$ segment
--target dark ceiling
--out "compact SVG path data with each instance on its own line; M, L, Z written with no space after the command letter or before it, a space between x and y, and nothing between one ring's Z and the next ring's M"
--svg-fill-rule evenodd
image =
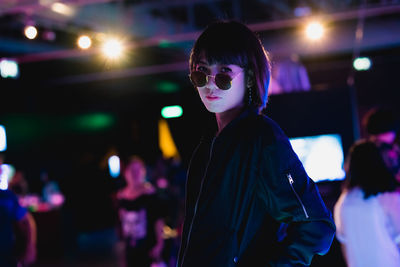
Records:
M274 62L296 53L304 63L318 62L317 69L329 69L336 56L346 68L352 65L348 61L356 51L369 52L393 49L400 46L399 1L340 1L336 0L318 1L301 1L235 0L231 1L213 0L136 1L120 0L2 0L0 4L0 58L14 58L19 62L20 76L18 80L7 81L0 78L0 84L3 90L9 100L2 105L6 111L21 112L68 112L72 110L98 109L108 105L117 108L147 104L141 97L161 98L161 106L164 100L179 98L190 85L187 80L187 61L189 52L194 40L207 23L216 19L231 18L242 20L259 33ZM99 33L123 36L127 49L125 57L116 63L106 60L101 55L96 37ZM304 41L302 30L306 21L315 17L322 18L327 27L327 38L323 43L313 44ZM345 79L330 79L331 74L324 78L311 79L313 88L341 86L346 84ZM91 49L83 51L76 47L76 37L83 32L93 37L94 43ZM22 35L23 29L27 23L35 24L39 32L36 40L29 40ZM70 14L60 14L51 9L58 1L70 7ZM357 45L354 40L356 28L360 21L364 22L362 41ZM49 31L56 35L52 41L45 37ZM330 56L332 60L322 60Z
M352 59L355 54L371 56L373 67L369 72L355 73L355 86L357 90L358 109L361 114L368 108L377 104L396 105L394 88L397 84L395 71L400 62L400 1L364 1L314 0L292 1L252 0L173 0L169 1L109 0L69 0L59 1L71 7L71 14L63 15L51 10L55 0L1 0L0 5L0 58L14 58L19 63L20 75L18 79L0 79L1 103L0 123L7 126L9 138L8 158L13 161L23 157L25 162L39 153L41 159L49 161L56 148L67 151L64 157L69 157L78 146L96 150L102 155L113 146L131 153L138 146L151 143L150 154L157 153L156 126L162 105L179 104L184 107L184 116L170 123L175 126L175 134L193 142L181 145L187 156L197 141L199 111L204 111L187 78L187 62L190 49L199 32L210 22L216 19L237 19L246 23L259 34L274 63L296 53L308 70L312 90L321 91L347 87L347 77L352 74ZM97 37L101 33L122 36L127 46L127 52L123 60L116 62L105 60L99 51ZM326 24L327 36L324 42L313 44L305 41L303 35L303 24L311 18L320 18ZM97 113L112 122L96 129L90 128L90 123L73 124ZM92 49L82 51L76 47L76 38L81 32L93 36L94 42ZM23 35L23 27L28 23L35 23L40 35L34 40L28 40ZM357 27L363 34L359 42L354 41ZM55 40L48 40L48 31L55 34ZM147 149L143 147L136 152L143 153ZM110 141L113 137L119 141Z

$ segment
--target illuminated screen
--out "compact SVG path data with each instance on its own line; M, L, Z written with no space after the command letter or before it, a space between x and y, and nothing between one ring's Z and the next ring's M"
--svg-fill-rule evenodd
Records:
M1 125L0 126L0 152L5 151L7 148L6 134L5 127Z
M289 139L295 152L298 156L310 178L315 182L326 180L342 180L346 176L343 168L344 158L343 149L340 135L336 134L326 134L324 135L291 138Z

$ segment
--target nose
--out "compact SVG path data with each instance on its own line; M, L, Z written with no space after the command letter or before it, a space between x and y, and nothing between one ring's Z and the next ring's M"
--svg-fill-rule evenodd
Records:
M206 87L210 89L217 89L218 87L216 85L215 80L215 76L211 75L207 75L207 80Z

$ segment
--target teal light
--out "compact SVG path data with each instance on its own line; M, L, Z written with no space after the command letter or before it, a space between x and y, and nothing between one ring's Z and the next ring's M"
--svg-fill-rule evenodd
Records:
M168 48L172 47L172 45L168 40L162 39L164 40L160 40L159 43L159 47L162 48Z
M182 107L178 105L173 105L175 106L167 106L162 109L161 112L162 117L166 119L171 118L176 118L182 116L183 112Z
M108 128L112 126L114 122L114 118L112 115L103 113L90 113L92 114L88 114L82 115L80 116L75 119L75 126L77 129L84 130L93 130L91 131L102 130Z
M1 59L0 62L0 76L4 78L18 78L19 74L19 69L18 64L15 60L5 59Z
M176 83L166 81L162 81L158 83L157 82L156 88L157 86L157 91L161 92L162 93L173 93L179 91L180 88L179 87Z
M365 71L370 69L372 64L371 65L371 60L367 57L357 57L353 62L353 67L358 71Z
M6 142L9 143L16 143L21 144L25 141L32 140L36 138L40 138L49 130L47 126L50 124L47 120L38 116L33 115L29 114L23 114L19 115L12 115L8 116L3 119L4 123L7 127L7 131ZM2 134L6 134L5 132Z

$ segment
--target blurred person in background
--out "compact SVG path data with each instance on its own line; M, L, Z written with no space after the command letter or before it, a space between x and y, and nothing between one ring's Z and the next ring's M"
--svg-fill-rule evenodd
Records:
M399 128L399 119L395 115L394 111L390 109L381 107L376 107L369 110L364 117L362 122L365 130L367 133L367 139L374 143L378 148L382 156L384 161L389 169L400 183L400 145L396 142L397 132Z
M176 176L180 174L180 162L172 158L164 158L160 156L153 171L153 180L156 187L158 197L160 198L162 207L165 214L165 225L163 233L164 239L164 248L163 257L168 264L168 266L176 266L177 256L179 248L180 237L179 234L180 227L182 223L182 216L184 200L181 195L179 184L176 184L176 180L181 178Z
M190 56L190 78L206 109L214 115L214 125L207 130L192 156L189 166L187 179L185 217L178 263L178 267L265 266L303 266L310 265L314 255L327 253L333 240L335 228L331 214L324 204L314 183L307 175L299 159L293 150L286 135L275 122L260 113L266 106L270 76L270 61L258 36L242 23L231 21L218 21L209 25L196 41ZM286 235L277 235L283 224L287 225Z
M269 91L270 94L274 94L291 93L305 91L310 91L311 87L306 67L300 62L300 58L297 54L293 54L289 56L291 57L283 58L275 63L273 70L273 75L274 80L271 80L271 87Z
M19 204L17 196L10 190L6 189L2 190L0 188L0 267L19 267L28 266L35 262L36 258L36 226L33 218L29 212ZM1 168L0 169L0 179L2 179ZM0 158L0 160L0 166L2 163Z
M40 175L40 179L42 183L42 198L44 202L49 204L52 208L60 207L64 202L65 198L60 189L57 181L53 179L51 179L46 171L42 171Z
M341 242L343 254L349 267L391 267L400 266L400 252L399 248L400 240L400 193L396 192L396 180L384 161L379 150L373 142L367 141L360 141L352 146L349 152L348 161L348 167L343 191L334 207L334 217L337 228L337 239Z
M125 244L125 258L127 267L148 267L155 263L159 263L163 262L162 256L164 245L163 235L164 219L163 220L164 213L155 189L152 184L146 181L146 166L143 160L137 156L133 156L129 161L123 172L126 186L117 192L118 211L120 223L120 231Z
M22 170L16 170L15 174L14 175L11 179L9 183L8 189L15 193L16 195L21 196L25 196L29 194L29 186L24 173Z

